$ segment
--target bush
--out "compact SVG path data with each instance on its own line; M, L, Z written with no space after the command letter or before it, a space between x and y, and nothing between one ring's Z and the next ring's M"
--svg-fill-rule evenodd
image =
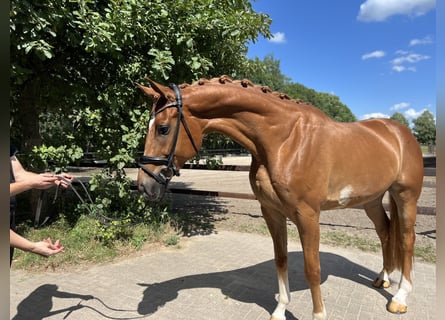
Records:
M134 226L138 224L150 225L154 227L158 227L168 222L167 207L166 203L159 203L153 206L149 205L141 194L135 191L131 191L132 180L126 176L124 170L119 170L112 172L108 169L103 169L101 172L92 176L89 187L91 192L91 202L78 205L76 211L78 215L87 215L96 219L95 227L93 233L95 238L106 245L111 246L115 240L127 240L133 237L135 229Z

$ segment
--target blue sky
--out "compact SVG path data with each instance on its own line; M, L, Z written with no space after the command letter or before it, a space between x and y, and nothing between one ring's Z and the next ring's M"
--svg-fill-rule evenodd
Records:
M271 31L274 35L273 39L260 39L255 43L249 45L248 57L263 59L265 55L272 54L276 60L280 60L281 72L296 82L318 91L335 94L347 105L358 119L373 117L388 117L397 112L403 113L409 121L417 117L426 109L436 115L435 56L436 0L362 0L358 1L346 0L258 0L251 2L255 11L269 14L272 20Z

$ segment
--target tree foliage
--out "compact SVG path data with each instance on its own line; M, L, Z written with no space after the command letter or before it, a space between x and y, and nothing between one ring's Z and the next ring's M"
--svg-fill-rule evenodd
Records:
M405 116L402 113L396 112L389 118L396 121L404 125L409 128L409 123Z
M256 84L261 85L267 86L273 90L281 92L285 92L285 86L290 83L291 79L283 74L280 67L280 61L275 59L272 54L268 54L261 60L257 57L250 59L246 72L242 77L247 78Z
M340 100L338 96L328 93L318 92L312 89L308 88L301 84L297 83L292 83L285 87L286 93L293 98L302 100L308 102L317 107L328 115L332 118L337 121L345 122L349 122L356 121L356 118L349 108L344 104Z
M301 84L292 82L292 80L281 72L280 65L280 61L275 59L273 55L270 54L265 56L263 60L256 58L249 61L248 68L244 76L250 79L253 83L269 86L272 90L285 93L292 98L302 100L310 103L323 111L332 118L338 121L347 122L355 121L356 118L348 107L340 101L339 97L326 93L318 92Z
M142 98L133 85L133 81L140 81L146 77L173 82L191 81L199 77L217 75L221 73L234 74L246 63L247 41L255 41L260 34L266 37L270 37L268 16L254 12L248 0L190 0L186 1L160 0L147 1L137 0L115 0L107 1L91 0L69 1L60 0L24 1L13 0L10 7L11 59L11 117L13 122L11 135L25 152L42 143L39 124L39 115L53 116L54 127L63 127L67 142L80 145L84 149L93 148L109 158L121 153L128 145L139 146L142 135L135 123L146 121L147 109ZM130 160L130 154L135 150L127 150L128 156L124 160Z
M419 143L425 145L434 146L436 143L436 126L433 114L426 109L418 118L413 120L413 132Z
M92 179L89 187L110 190L105 200L96 194L95 207L107 212L114 212L113 204L128 202L130 190L126 186L124 167L133 163L143 145L149 113L149 107L144 96L134 86L134 81L141 82L146 76L162 82L190 82L201 77L211 77L223 73L234 76L246 66L247 42L256 40L259 35L270 38L270 20L267 15L254 12L249 0L189 0L185 1L163 0L80 0L76 1L56 0L27 1L11 0L10 5L10 56L11 138L22 152L29 154L32 159L27 163L42 164L40 170L49 166L53 170L63 170L63 166L78 159L83 152L94 151L109 162L100 176L107 179ZM120 210L123 219L131 218L132 211ZM101 185L102 181L110 182L110 189ZM140 199L132 198L131 202L140 203Z

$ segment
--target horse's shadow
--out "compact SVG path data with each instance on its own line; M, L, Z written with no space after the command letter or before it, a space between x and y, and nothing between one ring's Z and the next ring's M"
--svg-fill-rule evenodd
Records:
M142 301L138 304L138 313L145 315L152 314L167 303L176 299L181 290L200 288L219 288L225 297L245 303L254 303L266 310L267 312L272 313L276 305L274 296L277 291L277 284L275 266L272 259L249 267L228 271L189 275L161 282L148 284L138 283L145 288ZM321 283L325 282L329 275L349 280L367 287L372 287L372 281L377 277L377 273L351 261L335 254L320 251L320 259L322 271L321 278ZM289 256L289 283L291 292L301 291L308 288L304 275L304 269L302 252L291 252ZM391 296L386 290L374 289L379 291L388 301ZM286 319L297 319L287 310Z

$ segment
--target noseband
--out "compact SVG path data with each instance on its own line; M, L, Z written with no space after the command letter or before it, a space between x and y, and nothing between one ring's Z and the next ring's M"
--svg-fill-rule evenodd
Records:
M166 186L173 176L180 176L179 170L173 162L180 129L181 122L191 142L196 153L199 154L199 151L194 141L183 114L182 105L182 98L181 93L176 84L170 84L169 87L174 90L176 101L165 105L151 114L150 119L154 119L156 115L172 107L176 107L178 111L178 117L172 145L168 157L142 156L137 164L142 171L154 179L160 184ZM145 167L145 165L150 164L158 166L162 165L166 166L157 174Z

